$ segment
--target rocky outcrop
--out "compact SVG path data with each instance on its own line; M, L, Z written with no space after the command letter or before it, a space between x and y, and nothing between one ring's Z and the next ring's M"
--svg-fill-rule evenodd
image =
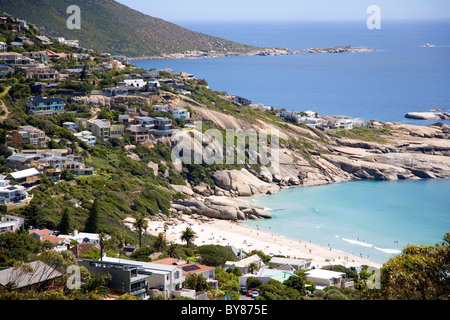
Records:
M265 193L270 193L278 191L280 189L279 186L274 183L265 182L254 175L245 169L239 170L227 170L219 171L215 172L213 178L217 186L229 192L238 196L245 197Z
M448 112L410 112L405 115L405 118L411 119L424 120L450 120L450 113Z
M171 206L173 209L177 210L177 213L181 213L191 215L195 214L212 218L228 220L264 219L269 219L272 217L270 213L266 211L262 207L253 205L245 201L234 198L212 196L202 199L197 199L193 198L189 199L179 200Z

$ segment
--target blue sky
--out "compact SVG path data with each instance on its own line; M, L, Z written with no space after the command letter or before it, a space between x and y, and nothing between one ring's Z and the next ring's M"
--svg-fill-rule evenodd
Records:
M378 5L381 10L381 19L450 19L450 0L444 0L167 0L115 0L121 3L151 16L174 22L183 21L283 21L329 20L365 20L370 15L365 12L369 5Z

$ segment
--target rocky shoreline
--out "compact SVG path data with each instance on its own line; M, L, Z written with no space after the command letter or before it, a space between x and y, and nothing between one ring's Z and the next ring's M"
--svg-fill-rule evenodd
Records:
M405 118L411 119L422 120L450 120L450 112L433 112L429 111L431 112L412 112L405 114Z
M196 186L171 186L177 191L186 195L187 199L176 201L172 206L172 212L177 215L184 214L226 220L271 219L271 214L262 208L251 204L244 198L259 194L272 194L286 187L299 187L314 186L356 180L381 180L434 179L450 177L450 126L440 123L427 127L402 124L383 123L384 127L391 132L383 142L366 141L341 137L331 137L325 146L327 152L311 154L307 162L294 148L283 146L280 151L280 164L276 173L270 168L262 166L258 172L248 167L238 170L224 170L215 172L213 178L215 182L214 186L203 184Z
M166 60L189 59L211 58L226 57L249 56L267 56L288 55L292 55L302 53L353 53L372 52L376 50L365 48L353 48L350 46L336 46L338 47L322 48L315 48L296 50L292 50L285 48L262 48L257 50L245 51L246 50L225 52L207 51L209 52L201 51L187 51L179 53L166 54L155 56L148 56L128 58L129 61L146 60Z

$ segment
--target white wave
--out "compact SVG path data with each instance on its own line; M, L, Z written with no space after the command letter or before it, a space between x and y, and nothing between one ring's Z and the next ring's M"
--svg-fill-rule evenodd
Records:
M374 249L390 254L397 254L401 252L400 250L394 249L390 249L382 248L374 247Z
M343 240L350 243L366 247L374 247L374 245L372 244L367 243L356 240L349 239L343 238L341 239Z

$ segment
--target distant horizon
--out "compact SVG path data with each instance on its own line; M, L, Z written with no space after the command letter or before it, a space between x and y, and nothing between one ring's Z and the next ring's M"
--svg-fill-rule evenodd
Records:
M366 9L372 5L379 6L381 13L381 18L386 21L401 20L450 20L450 0L433 0L427 1L413 0L320 0L311 3L303 0L279 0L275 6L271 0L228 0L225 4L219 1L197 0L186 1L182 0L173 0L169 3L165 2L130 0L116 0L117 2L148 15L174 23L182 22L186 23L197 22L272 22L314 22L365 21L370 15Z

